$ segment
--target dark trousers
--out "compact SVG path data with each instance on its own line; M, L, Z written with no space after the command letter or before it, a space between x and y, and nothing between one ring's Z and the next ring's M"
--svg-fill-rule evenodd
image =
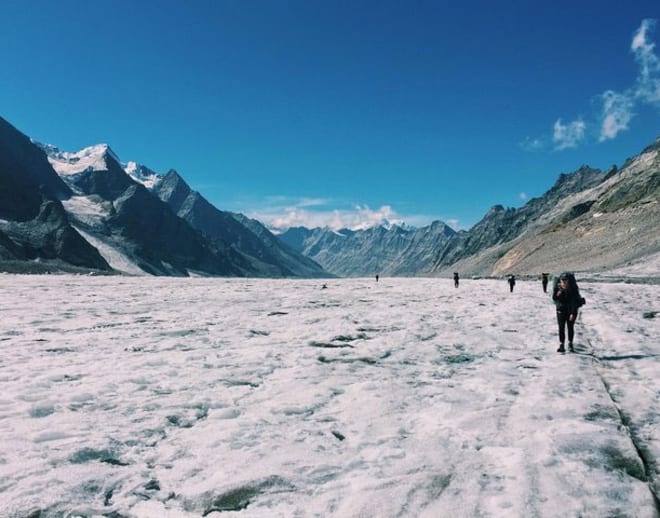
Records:
M565 330L568 329L568 339L569 343L572 343L574 338L574 329L575 319L572 321L569 320L569 314L565 312L561 311L557 311L557 317L559 336L559 340L562 345L565 343L566 335Z

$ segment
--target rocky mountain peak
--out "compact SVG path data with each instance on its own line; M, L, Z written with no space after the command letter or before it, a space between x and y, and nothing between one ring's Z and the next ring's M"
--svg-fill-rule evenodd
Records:
M177 212L180 210L186 200L193 192L186 182L178 173L175 169L170 169L153 188L154 194L167 203Z
M143 165L137 163L133 161L129 161L124 167L124 171L132 178L139 183L143 184L147 189L152 190L157 183L161 181L162 177L154 171Z
M484 217L484 219L506 212L506 209L500 204L496 204L490 208Z
M41 149L45 151L51 165L60 176L70 176L92 171L110 171L121 167L119 158L108 144L99 144L87 147L75 152L65 152L60 150L56 146L40 144Z
M547 195L568 195L596 185L604 180L605 174L599 169L592 168L587 165L583 165L572 173L561 173L553 187L548 191Z

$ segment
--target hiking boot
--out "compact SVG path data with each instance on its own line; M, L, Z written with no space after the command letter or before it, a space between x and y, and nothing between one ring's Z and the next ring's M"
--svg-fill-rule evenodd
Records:
M565 351L564 344L560 344L559 349L558 347L557 352L564 353Z
M570 353L571 352L575 352L574 347L572 343L569 343L568 345Z

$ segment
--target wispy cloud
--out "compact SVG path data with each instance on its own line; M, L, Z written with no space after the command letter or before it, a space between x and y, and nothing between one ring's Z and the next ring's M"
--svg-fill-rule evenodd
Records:
M520 144L520 146L523 150L531 152L540 151L545 149L546 145L543 139L539 138L526 137Z
M602 142L616 138L620 133L629 129L639 105L650 105L660 109L660 59L656 53L655 44L650 40L657 23L656 19L644 19L633 35L630 49L639 67L639 72L631 87L622 91L607 90L595 98L601 107L598 115L588 122L581 119L565 124L559 119L554 123L552 139L555 151L575 148L589 136L598 134L598 141ZM546 138L527 138L521 144L522 148L530 152L545 149Z
M528 199L528 197L527 193L523 192L522 191L519 195L519 199L523 201L524 201Z
M321 227L328 227L336 230L344 228L355 230L370 228L386 221L390 223L403 224L403 218L387 204L375 210L367 206L356 206L350 209L310 210L308 205L302 205L279 207L271 207L266 210L253 211L250 216L263 222L273 229L280 230L292 227L302 226L310 228Z
M660 60L655 52L655 44L650 41L650 33L655 29L656 19L644 19L634 34L630 48L639 66L639 73L632 87L621 92L609 90L601 95L603 105L601 121L600 142L613 139L622 131L628 130L630 123L634 116L635 106L648 104L660 109Z
M635 34L631 45L631 49L640 67L640 73L637 79L635 90L635 96L642 101L648 103L653 104L660 109L660 59L655 53L655 44L650 41L650 33L654 30L657 23L655 19L645 19Z
M390 205L383 205L378 208L373 209L367 205L349 205L344 208L335 208L344 204L336 200L306 198L294 199L283 196L270 196L258 203L256 209L242 210L249 217L259 220L274 231L283 231L289 228L301 226L309 228L326 227L336 230L347 228L353 230L365 229L385 223L413 226L417 227L427 225L433 221L441 218L419 214L408 214L404 216L397 211ZM445 222L454 229L459 229L459 220L452 218Z
M459 230L463 228L460 222L460 220L456 219L449 219L444 222L448 225L448 226L455 230Z
M574 148L584 139L585 135L586 124L581 119L565 124L563 124L560 118L554 123L553 141L557 150L572 148Z
M602 121L599 142L616 138L619 132L627 130L630 122L633 116L633 109L634 103L628 94L622 94L612 91L606 91L602 96L603 104Z
M655 44L650 41L650 34L655 28L656 20L650 19L644 19L632 38L631 49L639 66L639 73L636 79L634 86L622 92L608 91L601 95L603 106L601 128L599 141L614 139L622 131L629 129L629 125L634 115L634 109L637 104L650 104L660 109L660 60L655 53Z
M323 198L300 198L292 199L291 197L279 195L265 197L264 203L269 207L292 208L290 209L305 207L319 207L328 206L334 202L332 200Z

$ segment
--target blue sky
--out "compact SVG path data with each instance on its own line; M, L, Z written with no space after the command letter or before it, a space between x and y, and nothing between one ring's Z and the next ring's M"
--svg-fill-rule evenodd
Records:
M493 205L518 206L550 189L560 172L572 172L583 164L606 168L636 154L660 136L659 1L417 1L223 0L207 1L3 0L0 5L0 115L30 136L69 151L107 142L124 161L134 160L162 173L173 168L220 209L242 212L271 225L360 226L384 217L420 226L438 218L457 228L470 228Z

